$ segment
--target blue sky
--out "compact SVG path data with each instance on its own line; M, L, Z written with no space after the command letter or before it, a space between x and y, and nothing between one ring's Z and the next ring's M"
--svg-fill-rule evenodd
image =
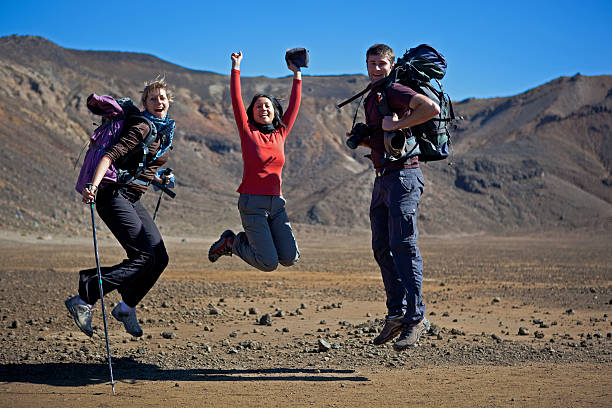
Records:
M114 2L50 1L2 1L0 35L39 35L67 48L143 52L192 69L229 73L231 51L242 50L244 54L242 66L243 75L277 77L290 74L283 60L286 48L302 46L310 50L310 67L303 73L314 75L333 75L351 73L365 73L365 50L374 43L382 42L391 46L397 54L420 43L429 43L443 53L448 61L448 71L443 83L453 99L515 95L560 76L612 74L612 0L553 1L541 0L504 2L488 1L352 1L348 2L322 1L207 1L125 2L122 11L109 8Z

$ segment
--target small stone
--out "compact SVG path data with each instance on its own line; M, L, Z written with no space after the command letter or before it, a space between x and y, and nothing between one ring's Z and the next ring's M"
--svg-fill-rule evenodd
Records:
M330 350L331 349L331 345L325 340L321 338L319 338L318 341L318 348L319 352L326 352Z
M262 325L272 326L271 325L271 316L269 313L265 313L259 320L259 324Z
M259 314L259 313L258 309L257 309L253 307L251 307L250 309L249 307L248 313L251 315L255 315Z
M492 303L497 303L501 302L501 299L499 297L495 297L492 299Z
M539 339L545 338L543 337L545 336L544 333L541 331L535 331L534 336Z
M18 320L14 320L11 325L11 329L12 328L14 329L19 328L20 324Z
M518 331L518 335L525 336L525 335L529 335L529 331L528 329L524 327L520 327Z
M175 337L175 333L173 332L166 331L161 333L162 337L166 339L173 339Z

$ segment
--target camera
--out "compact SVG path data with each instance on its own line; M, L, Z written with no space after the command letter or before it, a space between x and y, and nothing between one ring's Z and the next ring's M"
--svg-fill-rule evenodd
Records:
M352 149L356 149L361 142L366 138L370 136L370 131L367 125L363 123L357 123L353 128L350 133L350 135L346 141L347 146Z
M294 48L287 51L285 57L286 61L290 61L297 67L308 67L309 60L309 56L308 51L304 48Z

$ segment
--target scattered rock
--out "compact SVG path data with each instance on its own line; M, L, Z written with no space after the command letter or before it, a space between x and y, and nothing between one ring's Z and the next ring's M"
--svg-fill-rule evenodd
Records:
M262 325L271 326L271 316L269 313L265 313L259 320L259 324Z
M525 327L519 327L518 334L519 335L524 336L529 335L529 330Z
M175 337L175 333L174 332L166 331L161 333L162 337L166 339L173 339Z
M319 338L318 341L318 348L319 352L326 352L330 350L331 349L331 345L325 340L321 338Z

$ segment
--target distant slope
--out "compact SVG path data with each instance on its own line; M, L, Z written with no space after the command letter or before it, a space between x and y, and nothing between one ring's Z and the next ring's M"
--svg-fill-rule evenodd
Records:
M176 97L170 112L177 122L176 146L169 161L178 176L177 200L163 202L159 220L163 230L173 234L215 236L223 226L239 227L236 191L242 172L240 146L231 110L228 76L208 72L189 70L146 54L67 50L39 37L0 37L0 168L5 176L0 179L0 228L71 234L87 232L87 211L72 188L78 171L73 165L98 118L88 113L84 103L89 92L131 97L138 101L143 82L163 73L175 88ZM612 76L560 78L514 97L489 99L472 99L455 103L455 110L465 117L455 132L453 165L432 163L422 166L428 183L421 207L420 224L424 233L491 231L495 232L543 229L609 228L612 217L611 162ZM367 228L369 199L374 176L364 148L352 151L343 144L356 104L338 111L336 104L367 85L364 75L317 77L304 76L302 108L286 147L287 160L283 188L292 222L349 229ZM290 77L277 79L243 77L243 98L247 104L254 93L265 92L288 100L291 83ZM144 203L152 209L158 195L150 193Z

